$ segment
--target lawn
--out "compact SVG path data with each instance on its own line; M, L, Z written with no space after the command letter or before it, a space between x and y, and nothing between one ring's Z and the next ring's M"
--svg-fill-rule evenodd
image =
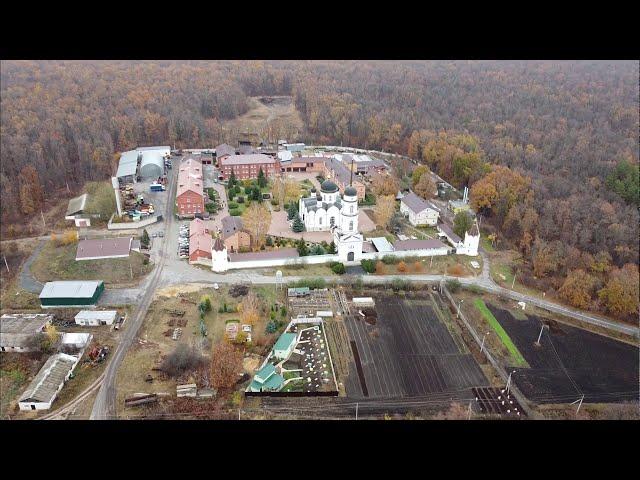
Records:
M494 316L487 307L483 300L479 298L475 298L474 304L496 333L509 352L512 357L515 361L516 366L521 367L528 367L528 364L509 336Z
M42 282L61 280L102 280L107 284L132 283L147 275L153 268L153 264L149 262L145 265L145 256L138 252L131 252L130 258L122 258L98 260L79 261L75 260L77 244L57 246L52 242L48 242L31 266L31 271L36 279Z

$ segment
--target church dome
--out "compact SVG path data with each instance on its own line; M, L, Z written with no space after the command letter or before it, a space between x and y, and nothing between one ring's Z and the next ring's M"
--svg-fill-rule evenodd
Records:
M338 187L335 183L330 180L326 180L322 183L321 188L321 192L326 193L334 193L338 191Z
M349 186L345 188L344 193L345 196L357 196L357 192L356 188L352 186Z

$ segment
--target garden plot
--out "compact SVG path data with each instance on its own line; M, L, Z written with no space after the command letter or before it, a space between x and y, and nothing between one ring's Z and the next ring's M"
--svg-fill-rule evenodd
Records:
M376 324L371 325L357 315L344 319L351 339L354 358L359 360L360 365L354 360L345 383L347 396L355 398L371 397L380 398L413 397L435 395L447 392L455 393L475 387L488 385L488 381L471 355L457 346L446 326L440 321L435 311L436 306L427 298L407 299L392 296L376 298L378 316Z
M513 341L528 363L531 368L516 368L512 379L527 398L538 403L569 403L580 398L584 393L584 402L599 403L609 403L625 401L638 401L639 395L638 383L639 373L638 357L639 353L638 347L576 328L531 315L525 320L518 320L508 311L490 305L489 309ZM543 330L540 346L535 345L543 322L550 327Z

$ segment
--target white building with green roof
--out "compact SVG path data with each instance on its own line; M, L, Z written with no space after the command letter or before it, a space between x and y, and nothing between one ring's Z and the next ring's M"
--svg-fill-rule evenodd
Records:
M286 332L281 335L277 341L273 348L273 356L279 360L286 360L290 355L294 349L297 342L297 335L294 333Z
M283 386L284 382L283 376L277 373L274 364L268 363L255 374L254 379L249 386L249 392L259 392L280 391Z

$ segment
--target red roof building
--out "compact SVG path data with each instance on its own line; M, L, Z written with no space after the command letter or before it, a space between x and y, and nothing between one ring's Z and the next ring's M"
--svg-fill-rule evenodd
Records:
M176 196L177 212L180 217L193 217L197 214L205 213L204 204L203 176L202 169L202 163L199 159L192 157L188 157L180 163L178 178L178 184Z
M266 177L272 176L280 172L280 164L278 159L264 154L248 154L244 155L232 155L220 158L218 162L221 176L224 180L228 180L233 170L236 178L241 180L250 179L254 179L258 177L259 171L261 168Z
M204 221L200 219L194 219L189 226L189 262L195 262L204 258L208 259L212 259L211 250L213 242L211 232Z

